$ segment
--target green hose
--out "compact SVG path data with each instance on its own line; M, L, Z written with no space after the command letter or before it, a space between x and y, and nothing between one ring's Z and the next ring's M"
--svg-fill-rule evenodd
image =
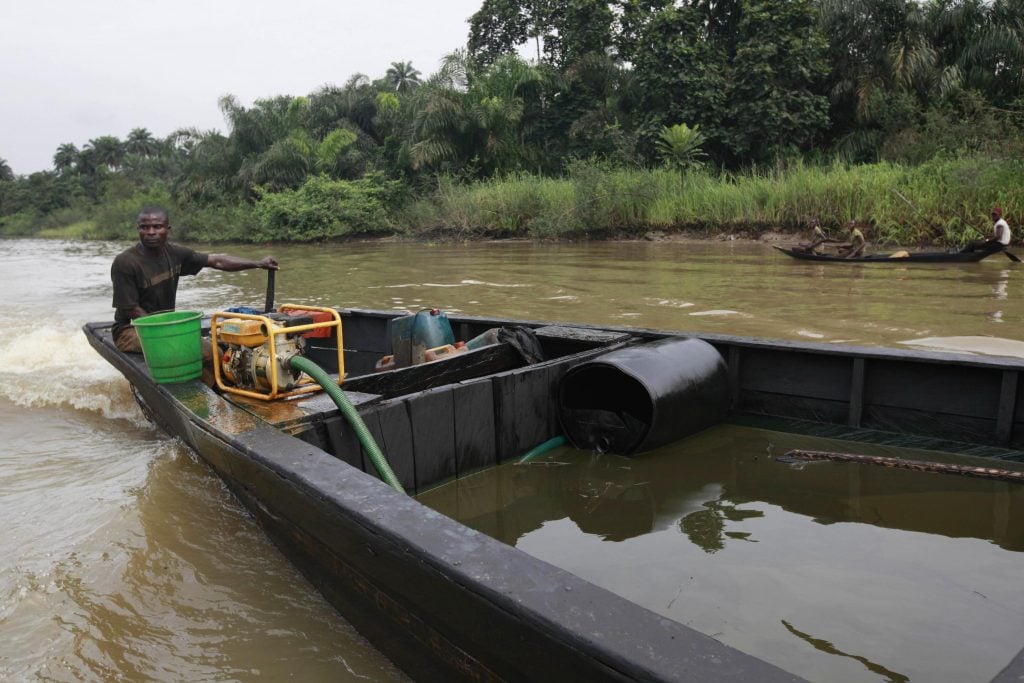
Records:
M290 359L291 366L298 370L304 372L318 382L328 395L332 398L342 414L346 418L382 479L393 488L401 493L405 493L404 489L391 469L387 461L361 417L344 392L327 372L313 362L300 356L295 356Z
M525 453L516 463L521 464L526 462L553 449L566 444L567 440L565 436L559 435L545 441Z

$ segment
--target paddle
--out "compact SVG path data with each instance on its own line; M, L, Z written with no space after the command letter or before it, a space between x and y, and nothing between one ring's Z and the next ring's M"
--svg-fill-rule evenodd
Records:
M267 269L267 288L264 312L269 312L273 310L275 287L275 275L276 271L273 269Z

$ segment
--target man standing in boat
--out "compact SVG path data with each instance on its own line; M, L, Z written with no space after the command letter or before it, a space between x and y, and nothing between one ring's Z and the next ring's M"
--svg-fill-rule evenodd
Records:
M268 256L258 262L225 254L205 254L167 241L171 228L167 211L157 207L145 207L138 216L137 223L139 242L124 251L115 258L111 268L115 322L112 333L117 349L126 352L142 353L142 349L138 334L130 321L148 314L174 310L179 276L196 275L204 266L223 271L236 271L258 268L275 271L280 267L275 259ZM208 361L210 350L204 343L204 361Z
M1008 223L1002 216L1002 208L996 207L991 210L990 215L994 223L992 235L986 239L970 241L960 252L969 252L984 251L990 253L1004 250L1009 246L1011 239L1011 232Z

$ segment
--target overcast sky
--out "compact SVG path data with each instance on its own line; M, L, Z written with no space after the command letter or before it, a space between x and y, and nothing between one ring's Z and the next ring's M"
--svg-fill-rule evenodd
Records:
M410 61L425 77L435 72L444 55L467 44L469 17L481 6L482 0L163 0L0 0L0 155L18 175L52 168L52 156L61 143L71 142L80 148L91 139L108 134L124 139L132 128L143 127L160 138L183 126L227 131L216 100L230 93L247 107L256 99L278 95L306 95L326 84L342 85L353 74L362 73L373 79L381 77L393 61Z

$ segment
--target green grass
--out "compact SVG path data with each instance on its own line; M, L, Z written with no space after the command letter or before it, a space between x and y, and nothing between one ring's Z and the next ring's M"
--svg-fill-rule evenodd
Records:
M42 229L35 235L38 237L56 239L91 239L95 237L96 231L96 226L94 221L90 220L84 220L62 226Z
M913 168L889 163L853 166L837 163L825 166L795 165L734 175L658 170L612 169L600 164L577 163L564 178L554 179L524 174L466 185L443 181L435 194L407 205L395 220L414 234L497 237L556 238L595 238L640 234L648 231L739 232L754 236L769 230L788 232L804 230L812 216L820 219L824 227L839 231L850 220L856 220L873 242L913 244L959 244L989 229L988 213L991 206L1003 206L1011 226L1019 225L1024 217L1024 161L975 158L936 159Z

